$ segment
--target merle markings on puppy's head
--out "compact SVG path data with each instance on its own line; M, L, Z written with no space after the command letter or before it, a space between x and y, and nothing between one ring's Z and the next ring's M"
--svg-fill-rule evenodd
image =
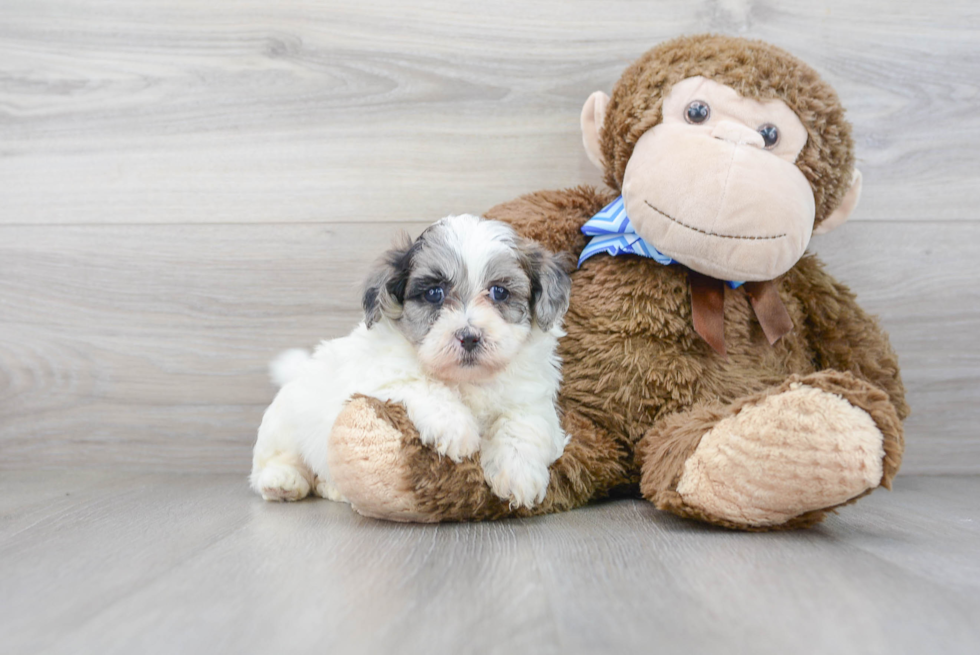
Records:
M368 278L362 300L362 306L365 313L365 321L368 329L385 315L396 321L399 316L404 298L405 288L410 271L413 256L420 246L420 239L413 242L407 233L402 233L399 238L400 242L382 256Z
M486 378L505 367L535 329L547 332L558 323L568 308L570 285L566 262L519 236L507 224L467 215L445 217L425 230L414 242L406 240L385 254L369 279L363 298L366 324L369 328L385 317L418 349L422 364L435 376L460 381Z
M568 272L573 263L571 259L550 253L534 243L524 239L522 249L522 264L531 282L532 302L534 317L541 329L547 331L564 316L569 307L571 280Z

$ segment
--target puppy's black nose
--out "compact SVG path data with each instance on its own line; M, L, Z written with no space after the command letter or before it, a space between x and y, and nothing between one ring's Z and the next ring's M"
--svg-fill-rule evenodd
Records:
M461 345L465 351L472 352L478 345L480 341L480 337L479 333L469 330L463 330L455 334L459 340Z

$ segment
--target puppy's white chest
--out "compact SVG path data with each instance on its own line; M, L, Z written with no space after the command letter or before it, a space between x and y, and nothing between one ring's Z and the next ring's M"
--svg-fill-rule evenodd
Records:
M499 417L506 400L502 397L499 389L494 385L485 386L481 385L463 385L459 390L463 404L470 409L481 428L481 432L488 430Z

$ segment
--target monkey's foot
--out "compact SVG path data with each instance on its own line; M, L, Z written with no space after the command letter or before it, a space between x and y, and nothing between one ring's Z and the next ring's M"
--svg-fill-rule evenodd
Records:
M334 491L345 498L355 511L367 516L389 520L425 522L430 521L420 509L411 481L410 453L403 447L403 440L417 435L403 407L363 396L357 396L350 400L335 422L330 438L328 465L331 472Z
M803 377L795 376L780 387L729 405L702 407L672 418L646 436L640 448L644 458L642 490L659 508L728 527L749 530L762 530L804 527L817 523L835 508L855 500L881 485L888 486L900 463L902 448L901 424L885 393L849 374L830 371Z

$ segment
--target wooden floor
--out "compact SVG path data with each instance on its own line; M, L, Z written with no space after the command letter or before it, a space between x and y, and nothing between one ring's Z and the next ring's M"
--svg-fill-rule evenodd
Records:
M711 528L660 513L645 501L617 501L532 520L426 526L385 523L357 516L345 505L315 499L293 504L267 504L248 492L242 475L5 472L0 479L0 651L7 653L205 653L701 653L976 654L980 641L980 478L906 476L892 493L879 492L811 531L745 535Z

